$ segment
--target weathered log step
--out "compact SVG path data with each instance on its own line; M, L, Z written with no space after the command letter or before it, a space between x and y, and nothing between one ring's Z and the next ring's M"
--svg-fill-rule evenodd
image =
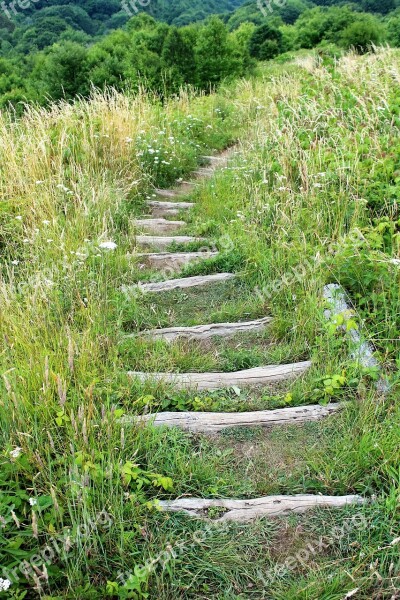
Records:
M213 337L227 337L235 335L239 333L262 331L273 319L269 317L260 319L246 322L228 323L223 323L211 324L187 327L175 327L160 329L148 330L135 335L145 336L155 339L162 339L168 342L172 342L180 338L191 340L202 340L209 339Z
M303 513L316 508L341 508L351 504L362 504L367 501L359 495L334 496L312 495L296 495L292 496L276 495L247 500L223 499L207 499L185 498L169 501L159 501L159 507L163 510L169 512L183 512L192 517L204 519L209 519L221 511L222 515L212 520L216 522L234 521L239 522L247 522L262 517L276 517L296 513ZM213 514L209 514L209 509L213 509Z
M224 156L217 156L219 155L213 156L208 156L206 155L202 157L205 160L207 160L212 163L222 164L225 163L225 165L228 161L228 155Z
M199 178L207 178L212 177L215 173L216 169L211 167L202 167L194 171L193 175Z
M196 182L188 181L183 181L183 180L179 182L179 186L175 189L161 189L157 188L155 191L155 194L160 197L170 199L179 197L188 194L196 188Z
M156 269L166 270L172 273L181 270L184 266L195 263L199 261L215 257L220 253L217 252L200 251L198 252L166 253L145 253L137 254L136 257L144 264Z
M311 367L311 362L303 362L285 365L276 365L249 369L236 372L222 373L185 373L181 374L175 373L155 373L129 372L128 376L139 379L143 382L156 382L173 385L176 390L194 389L200 391L207 391L225 388L229 388L233 386L240 388L256 386L264 386L269 384L292 379L302 374Z
M215 283L224 282L234 278L236 275L229 273L219 273L214 275L198 276L183 278L169 280L164 282L155 283L139 284L133 287L139 288L144 292L149 292L154 293L165 292L178 289L183 289L195 287L199 287Z
M146 219L136 219L134 222L136 228L149 233L161 234L166 233L170 233L180 229L187 224L183 221L175 221L169 220L162 218L150 218Z
M178 214L183 210L188 210L194 207L194 203L186 202L179 202L157 201L149 201L145 204L150 208L152 213L154 217L170 216L174 216Z
M188 236L142 236L138 235L136 238L136 242L138 246L145 248L153 248L157 250L165 250L174 243L178 244L201 243L208 241L204 238Z
M316 405L285 408L281 409L240 413L182 412L165 412L154 415L150 414L132 418L128 417L126 420L138 422L150 422L155 426L177 427L195 433L203 433L214 434L231 427L248 427L255 426L267 428L279 426L318 421L336 412L342 407L339 403L326 406Z

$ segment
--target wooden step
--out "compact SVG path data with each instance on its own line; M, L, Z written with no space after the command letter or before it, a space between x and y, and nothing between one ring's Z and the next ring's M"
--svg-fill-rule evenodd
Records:
M222 156L217 156L219 155L214 156L210 156L204 155L206 156L202 156L203 160L206 160L210 162L211 163L216 163L217 165L226 164L228 161L229 157L228 155Z
M189 236L142 236L138 235L136 238L136 244L141 247L146 248L153 248L157 250L165 250L174 243L178 244L201 243L208 241L204 238L195 237Z
M383 395L387 395L390 390L390 384L386 376L382 374L382 366L375 357L375 349L372 345L362 334L362 330L351 328L347 330L346 324L354 315L354 311L350 305L348 297L343 287L337 284L329 284L325 286L323 296L329 307L324 312L326 320L330 321L339 315L343 316L343 323L337 326L337 330L342 330L350 341L352 358L364 368L371 368L377 370L380 376L376 384L377 389Z
M213 337L229 337L239 333L262 331L272 320L270 317L245 322L229 323L222 323L203 325L188 327L174 327L162 329L149 330L134 335L146 336L155 339L162 339L168 342L172 342L180 338L191 340L202 340L209 339Z
M163 270L168 270L170 273L181 270L185 266L204 260L218 256L219 252L198 251L200 252L164 253L145 253L137 254L136 257L144 264L153 268Z
M320 420L336 412L341 408L341 404L333 404L326 406L316 405L285 408L281 409L240 413L184 412L165 412L154 415L150 414L132 418L128 417L124 422L150 422L155 426L177 427L195 433L215 434L227 428L236 427L246 427L255 426L269 428L276 426L289 425Z
M150 208L152 213L154 217L170 216L174 216L178 214L183 210L188 210L194 207L194 203L186 202L179 202L157 201L149 201L145 204Z
M188 194L194 190L196 186L196 182L186 181L179 181L179 186L175 189L158 189L160 188L155 189L155 194L160 197L169 199L176 198Z
M157 382L169 385L173 385L176 390L194 389L200 391L213 390L234 387L243 388L255 386L262 386L294 378L301 375L311 367L311 362L303 362L285 365L277 365L253 368L236 372L222 373L185 373L181 374L173 373L155 373L129 372L128 376L139 379L143 382Z
M236 275L229 273L220 273L213 275L188 277L186 278L172 279L167 281L156 283L149 283L139 284L133 287L138 287L141 291L155 293L166 292L178 289L182 289L205 286L210 284L224 282L233 279Z
M209 167L202 167L194 171L193 175L199 178L207 178L212 177L215 173L215 168Z
M159 234L170 233L180 229L187 224L183 221L177 221L167 220L163 218L151 218L147 219L137 219L134 221L135 227L143 231L150 233Z
M297 495L291 496L277 495L243 500L229 499L207 499L185 498L169 501L160 501L158 505L163 510L169 512L183 512L192 517L204 519L213 518L208 513L209 509L220 510L224 513L218 518L213 519L214 522L224 522L228 521L247 522L262 517L276 517L296 513L303 513L316 508L341 508L351 504L362 504L367 501L360 496L355 495L337 496L309 495Z

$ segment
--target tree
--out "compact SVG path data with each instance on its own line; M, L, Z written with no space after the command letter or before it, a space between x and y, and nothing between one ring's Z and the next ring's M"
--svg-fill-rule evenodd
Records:
M238 74L242 76L251 73L256 64L256 60L250 55L250 41L255 29L255 24L245 22L240 25L240 27L230 34L230 39L233 50L232 50L240 66Z
M164 43L162 54L163 67L167 70L170 80L174 87L173 91L177 91L182 83L194 83L195 71L195 60L193 44L190 43L190 39L183 34L181 30L175 27L171 27Z
M88 71L87 50L74 42L63 42L52 47L46 56L39 72L44 92L54 99L59 99L63 98L70 99L78 95L84 95L88 94L90 87L88 76Z
M386 23L388 42L392 45L396 47L400 46L400 11L397 10L396 12L390 14L387 19Z
M364 11L369 12L379 13L385 15L392 11L396 9L396 4L395 0L363 0L362 5Z
M347 48L353 47L360 53L366 52L373 44L378 44L381 42L383 33L382 27L377 19L369 15L360 15L360 18L345 29L342 34L342 44Z
M280 30L266 23L255 29L250 40L250 55L259 60L268 60L273 58L281 52L282 48L282 34Z
M212 85L216 85L223 79L232 74L233 70L232 58L228 41L228 30L220 18L216 17L210 17L204 26L200 28L195 49L197 81L200 86L205 89Z

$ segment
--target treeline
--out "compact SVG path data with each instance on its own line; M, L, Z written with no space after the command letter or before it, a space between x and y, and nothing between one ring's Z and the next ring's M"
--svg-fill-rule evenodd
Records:
M271 59L281 54L298 49L320 47L334 52L353 47L364 53L371 45L385 42L400 47L400 10L391 11L386 16L359 11L359 6L352 4L337 6L315 6L302 12L293 23L286 23L280 15L261 20L258 24L246 20L232 30L230 20L213 16L202 22L178 28L159 21L144 13L130 19L124 28L113 31L95 43L74 39L63 39L43 50L27 54L14 53L0 59L0 107L12 103L19 111L25 101L45 103L50 99L70 99L78 95L87 96L93 86L100 88L112 86L119 90L130 89L134 91L141 85L164 96L177 93L181 86L188 84L206 90L224 80L236 78L251 73L259 61ZM289 0L286 9L291 6L290 2L300 2L304 0Z
M155 21L150 15L142 14L131 19L124 30L120 29L112 32L97 43L88 45L69 40L60 42L41 52L24 57L23 61L16 59L0 59L0 93L2 106L10 102L15 105L24 100L44 102L48 99L70 99L77 95L87 96L92 86L99 88L112 86L119 90L129 88L133 90L143 86L162 95L177 93L182 85L189 84L201 89L208 89L224 79L237 77L249 72L255 64L255 59L250 57L250 40L255 26L247 23L230 33L219 17L212 17L201 25L192 25L180 28Z
M40 50L61 40L78 41L82 43L98 39L113 30L124 27L131 17L144 11L156 19L171 25L182 26L202 20L213 14L229 14L243 2L243 0L78 0L24 0L23 10L17 1L5 0L0 5L0 55L4 56L10 53L28 53Z

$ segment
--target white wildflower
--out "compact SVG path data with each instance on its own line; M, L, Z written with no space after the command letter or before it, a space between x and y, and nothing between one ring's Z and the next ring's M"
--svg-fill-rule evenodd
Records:
M0 592L8 590L12 584L12 582L8 579L4 579L0 578Z
M126 143L132 143L133 141L133 139L129 137L128 137L125 139Z
M22 221L22 218L24 218L20 215L19 215L14 218L17 220Z
M353 597L359 590L359 588L356 588L348 592L344 598L344 600L346 600Z
M18 447L17 446L14 450L10 451L10 456L13 458L17 459L20 455L22 451L22 448Z
M114 250L117 248L117 244L115 242L111 241L107 241L99 244L99 248L104 249L110 250Z
M34 183L36 183L36 185L41 185L45 182L42 180L38 180Z
M34 498L30 498L29 501L30 506L32 507L37 505L37 500Z
M48 220L44 220L41 222L45 225L49 225L50 223L50 221Z
M11 264L15 266L16 266L20 263L19 262L18 260L15 260L11 261Z

